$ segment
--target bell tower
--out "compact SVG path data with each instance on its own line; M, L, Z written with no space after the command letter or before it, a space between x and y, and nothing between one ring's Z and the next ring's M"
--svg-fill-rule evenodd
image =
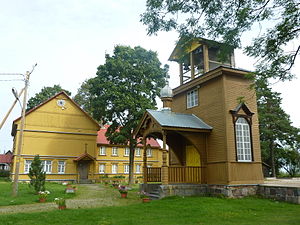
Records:
M199 76L220 66L231 67L235 67L234 54L232 49L228 54L222 55L220 54L223 44L215 41L209 40L202 38L181 38L178 42L175 48L169 58L170 61L174 61L178 63L179 67L180 85L181 85ZM227 50L231 48L230 46L227 46Z

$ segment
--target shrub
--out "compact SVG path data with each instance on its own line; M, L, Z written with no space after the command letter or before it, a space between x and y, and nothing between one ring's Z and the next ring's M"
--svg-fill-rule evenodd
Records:
M28 176L30 177L31 181L30 180L30 185L33 186L33 187L37 193L41 191L45 191L45 184L46 174L47 173L43 172L43 166L41 161L39 157L39 155L36 155L30 167Z
M0 170L0 177L9 177L10 175L10 171L4 170Z

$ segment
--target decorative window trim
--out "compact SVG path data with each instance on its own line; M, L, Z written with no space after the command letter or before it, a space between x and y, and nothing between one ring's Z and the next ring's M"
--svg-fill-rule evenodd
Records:
M196 106L198 106L199 97L198 96L198 89L194 89L192 90L188 92L187 91L186 98L186 105L187 109L192 108Z
M252 162L254 161L253 148L252 126L252 116L254 115L246 105L245 103L240 103L234 110L230 110L231 115L232 114L234 130L235 149L236 153L236 161L239 162ZM242 151L243 159L239 159L239 155L241 155L238 148L237 125L236 127L236 125L237 121L241 118L242 118L247 122L249 130L249 142L250 146L248 148L250 147L250 153L246 154L245 151L245 142L242 143L243 147ZM245 159L246 157L244 156L249 155L250 155L250 159ZM239 113L241 109L246 113L242 113L244 114ZM242 133L242 140L244 137L244 133Z

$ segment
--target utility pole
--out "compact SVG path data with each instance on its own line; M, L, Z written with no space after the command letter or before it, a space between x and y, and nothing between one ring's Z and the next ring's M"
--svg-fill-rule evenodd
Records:
M1 123L0 126L0 131L1 129L9 115L14 107L16 103L17 102L24 91L24 87L19 94L20 95L15 96L16 98L11 107L8 111Z
M15 160L14 161L16 165L15 166L14 178L13 187L13 196L17 196L18 194L18 185L19 177L20 161L21 151L23 142L23 138L25 119L26 107L27 97L27 93L29 82L29 80L30 76L34 69L37 64L35 64L31 72L27 71L25 77L25 83L24 92L22 109L21 118L20 130L20 134L18 137L18 141L17 154L13 157L15 157Z

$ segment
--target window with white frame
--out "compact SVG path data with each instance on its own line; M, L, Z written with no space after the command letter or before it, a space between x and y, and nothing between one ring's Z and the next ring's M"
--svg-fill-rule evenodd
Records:
M48 160L44 160L43 162L42 160L43 166L43 171L47 173L45 174L48 174L52 172L52 161Z
M118 156L118 148L116 147L112 147L112 156Z
M63 174L65 173L65 165L66 165L65 161L58 161L58 173Z
M99 148L99 155L106 155L106 147L102 146Z
M187 108L191 108L198 105L198 91L199 90L195 89L194 90L187 92Z
M127 146L124 151L124 156L129 156L130 150Z
M152 150L153 149L149 148L147 150L147 157L152 157Z
M251 137L250 128L249 124L245 118L241 117L239 118L238 118L235 124L236 134L236 140L237 156L237 160L243 162L248 162L252 161L251 144Z
M117 174L118 172L118 165L116 164L112 164L112 174Z
M141 173L141 164L136 164L136 173Z
M141 156L141 149L140 148L136 148L135 151L135 156Z
M129 173L129 164L124 164L124 173L127 174Z
M105 164L99 164L99 172L100 174L104 174L105 172Z
M32 160L25 160L24 171L24 173L29 173L30 165L31 167Z

